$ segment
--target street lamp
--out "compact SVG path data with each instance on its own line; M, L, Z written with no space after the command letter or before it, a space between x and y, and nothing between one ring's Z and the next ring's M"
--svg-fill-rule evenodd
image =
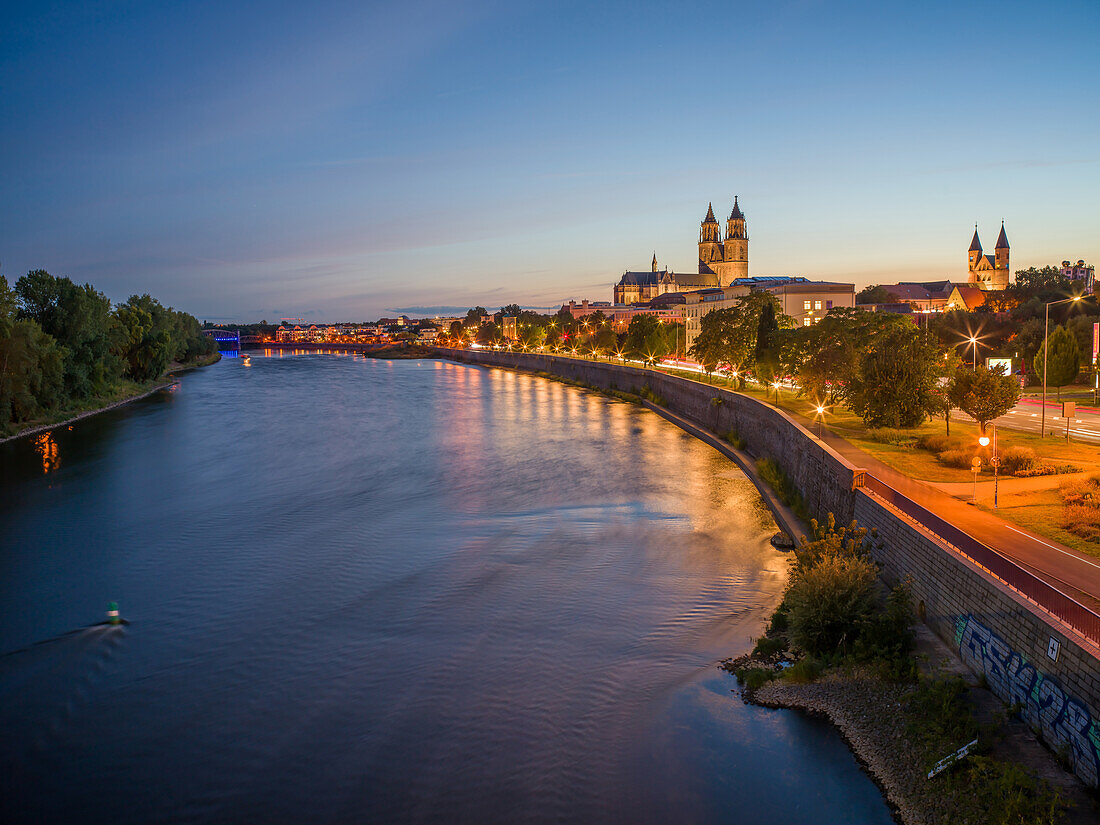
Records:
M988 424L989 434L986 430L986 425L980 425L981 429L978 441L981 447L989 446L992 442L992 448L991 465L994 470L994 496L993 509L998 509L998 493L999 471L1000 460L998 454L997 447L996 424Z
M1071 298L1063 299L1046 303L1045 308L1044 347L1043 376L1042 404L1041 417L1041 438L1045 436L1045 416L1047 388L1047 372L1048 350L1049 326L1049 306L1062 303L1075 303L1081 300L1083 296L1076 296Z
M972 335L968 340L971 345L973 349L973 357L972 368L976 371L976 359L977 347L978 339Z

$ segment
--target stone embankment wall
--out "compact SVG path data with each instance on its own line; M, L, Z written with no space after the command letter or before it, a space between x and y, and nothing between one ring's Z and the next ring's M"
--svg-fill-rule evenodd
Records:
M723 436L734 430L755 458L771 457L800 489L809 512L820 517L831 511L842 525L854 519L877 533L873 551L888 582L909 577L924 619L938 635L958 650L962 659L1004 702L1015 705L1033 728L1088 786L1097 787L1100 771L1100 648L981 568L930 531L860 485L860 471L782 411L756 399L698 382L622 365L548 356L498 352L439 350L444 357L477 364L545 372L603 389L655 394L669 410Z

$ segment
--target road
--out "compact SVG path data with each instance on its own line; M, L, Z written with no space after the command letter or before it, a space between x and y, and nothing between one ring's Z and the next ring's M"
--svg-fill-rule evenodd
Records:
M1038 399L1025 398L1020 400L1015 407L1006 414L995 421L996 425L1003 428L1038 433L1041 429L1042 402ZM1100 445L1100 411L1089 408L1078 407L1074 416L1070 423L1070 439ZM1065 438L1066 428L1066 419L1061 416L1061 404L1048 398L1046 409L1046 431L1048 436ZM959 420L972 421L969 417L957 410L952 412L952 417Z

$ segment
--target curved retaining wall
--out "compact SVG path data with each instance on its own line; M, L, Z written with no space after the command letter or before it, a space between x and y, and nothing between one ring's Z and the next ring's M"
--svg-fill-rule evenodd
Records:
M842 525L854 519L879 534L873 551L888 582L910 577L927 624L954 648L972 671L986 679L993 692L1006 703L1019 705L1023 717L1088 786L1097 787L1100 774L1100 646L1012 588L885 499L862 487L862 472L779 409L753 398L702 383L628 366L534 354L439 349L440 356L474 364L545 372L600 388L636 393L648 390L658 395L669 410L721 435L735 429L752 457L771 457L801 491L809 513L821 516L831 511Z

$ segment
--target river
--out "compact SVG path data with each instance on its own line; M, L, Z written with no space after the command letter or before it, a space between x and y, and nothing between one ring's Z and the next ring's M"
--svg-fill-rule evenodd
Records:
M717 660L745 652L783 591L787 558L767 543L776 528L752 485L721 455L642 408L533 376L439 361L385 361L347 355L255 353L249 367L236 357L183 376L175 389L44 435L0 447L0 821L22 823L304 822L889 823L887 805L832 728L818 719L743 705ZM110 599L118 601L128 626L100 626Z

